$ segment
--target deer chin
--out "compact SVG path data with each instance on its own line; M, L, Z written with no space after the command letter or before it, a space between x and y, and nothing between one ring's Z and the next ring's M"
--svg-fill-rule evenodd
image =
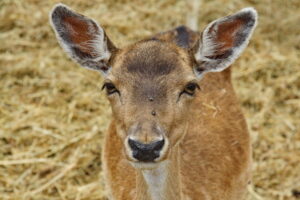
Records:
M158 168L163 165L168 161L166 160L161 160L163 161L153 162L134 162L130 161L130 164L135 168L143 171L144 170L152 170Z

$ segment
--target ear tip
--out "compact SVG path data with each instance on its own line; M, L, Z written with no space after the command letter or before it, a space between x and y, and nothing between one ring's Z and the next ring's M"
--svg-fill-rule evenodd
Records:
M72 13L71 9L66 5L62 3L59 3L55 4L51 11L50 10L49 17L51 25L55 25L61 22L60 21L60 20L62 16L70 15L70 13Z
M66 12L71 10L69 7L62 3L57 3L59 4L55 4L50 13L50 15L52 19L59 15L63 13L67 13Z
M257 15L257 10L253 7L247 7L245 8L244 8L240 11L245 12L249 12L254 15Z
M239 16L239 18L246 22L247 26L254 28L256 27L258 19L258 14L255 8L251 7L248 7L244 8L237 13L237 16Z
M52 10L52 11L65 9L69 9L68 6L62 3L59 3L55 4Z
M249 15L256 20L257 20L258 16L257 10L253 7L248 7L244 8L239 12Z

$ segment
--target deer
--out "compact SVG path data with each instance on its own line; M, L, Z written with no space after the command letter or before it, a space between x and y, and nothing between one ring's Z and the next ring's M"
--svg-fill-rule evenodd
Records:
M102 156L102 165L108 198L114 200L238 200L244 199L247 190L247 186L251 180L251 165L252 161L251 142L245 118L242 111L231 81L231 71L229 67L241 54L246 47L257 23L257 13L255 9L250 7L211 22L200 32L191 29L183 25L165 32L158 33L130 45L120 48L116 47L107 35L104 29L94 20L78 13L63 4L56 4L50 14L50 21L59 42L62 47L71 58L81 66L101 73L104 83L102 88L106 93L111 106L112 118L104 140Z

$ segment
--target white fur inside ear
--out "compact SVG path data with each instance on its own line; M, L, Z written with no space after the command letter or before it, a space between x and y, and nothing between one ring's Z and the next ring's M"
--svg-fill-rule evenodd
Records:
M90 50L93 52L91 53L98 56L95 59L95 61L97 61L109 59L109 58L111 55L111 54L108 49L107 45L107 41L105 39L105 34L103 29L94 21L93 21L96 25L98 30L97 31L93 30L92 25L89 26L89 32L92 32L93 36L94 34L94 39L92 40L87 41L79 45L82 49L89 48L86 50Z
M229 16L216 20L212 22L207 26L203 32L202 36L202 40L198 50L194 55L196 60L204 66L201 66L202 70L201 74L207 72L218 72L223 70L231 65L241 54L246 47L256 26L257 22L257 13L255 9L251 8L245 8L233 15ZM223 44L216 41L218 30L218 26L223 23L233 20L237 17L245 16L249 17L249 26L247 23L241 31L240 35L244 35L243 42L231 48L231 53L228 57L219 59L208 58L214 56L217 51Z

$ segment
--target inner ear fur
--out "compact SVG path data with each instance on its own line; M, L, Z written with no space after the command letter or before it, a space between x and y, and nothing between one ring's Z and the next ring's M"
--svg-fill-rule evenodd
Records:
M231 65L240 55L243 51L247 45L251 36L256 25L257 19L257 14L254 8L246 8L234 14L214 21L207 26L202 33L198 43L193 49L194 54L197 65L195 68L196 73L199 75L205 72L216 72L221 71L225 69Z
M99 26L95 21L80 14L72 10L66 6L62 4L57 4L53 9L53 10L50 14L50 20L53 28L56 34L58 40L63 48L71 58L72 58L82 66L91 69L98 70L103 72L107 72L109 68L109 60L113 52L117 50L111 41L110 41L102 27Z

